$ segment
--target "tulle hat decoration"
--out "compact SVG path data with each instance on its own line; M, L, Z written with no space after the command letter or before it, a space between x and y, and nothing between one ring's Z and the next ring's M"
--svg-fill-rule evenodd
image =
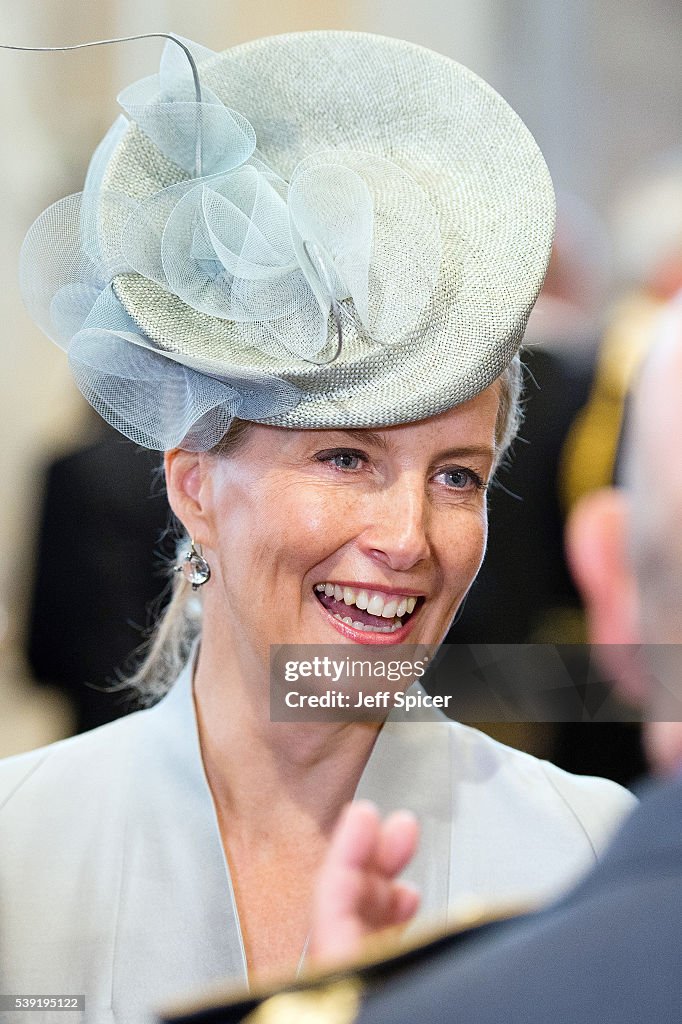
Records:
M359 33L317 32L267 38L217 54L186 40L167 42L158 74L127 87L118 98L124 111L93 155L83 192L56 203L36 220L22 248L20 277L25 303L42 330L67 351L72 372L83 394L106 420L137 443L160 450L178 446L203 451L216 445L235 416L290 427L379 427L426 418L472 397L494 381L516 351L546 270L553 230L553 191L546 167L531 135L506 103L480 79L453 61L408 43Z

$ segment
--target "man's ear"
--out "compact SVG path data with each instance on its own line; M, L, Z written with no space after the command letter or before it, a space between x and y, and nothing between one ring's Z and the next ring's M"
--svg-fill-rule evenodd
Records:
M608 645L601 650L602 660L615 678L622 697L639 704L645 695L644 682L640 675L635 645L641 643L637 589L628 549L628 528L629 506L626 492L612 487L589 493L577 503L568 521L566 533L566 545L569 564L585 605L590 639L595 645Z
M191 538L197 543L203 544L207 543L205 492L204 482L205 456L201 453L188 452L180 449L174 449L164 454L164 464L168 501L174 513L183 525Z
M587 494L575 507L569 519L566 534L567 552L570 566L585 603L592 642L602 644L635 643L639 641L636 608L636 590L627 549L627 496L617 488L608 488Z

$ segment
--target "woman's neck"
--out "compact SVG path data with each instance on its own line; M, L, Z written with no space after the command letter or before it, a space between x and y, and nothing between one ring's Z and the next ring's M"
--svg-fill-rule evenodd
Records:
M227 813L240 830L262 832L265 822L274 831L289 827L293 816L306 819L324 833L331 829L343 805L352 798L379 731L378 726L352 723L306 722L271 722L269 680L255 657L249 665L248 652L241 646L239 658L232 656L223 645L203 641L194 680L194 692L202 754L209 784L221 816Z

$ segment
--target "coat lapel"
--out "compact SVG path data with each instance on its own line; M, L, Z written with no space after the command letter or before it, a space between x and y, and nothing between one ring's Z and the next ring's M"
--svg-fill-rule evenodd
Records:
M446 720L436 711L428 721L411 721L401 712L393 711L381 730L370 758L361 777L355 797L372 800L383 814L400 809L411 810L420 822L420 839L417 854L404 873L404 878L417 886L421 893L420 911L411 926L418 927L426 922L447 924L450 883L451 847L453 808L453 781L450 769L450 729Z
M203 767L193 700L192 659L167 695L157 706L139 715L139 734L129 768L129 795L115 955L113 1007L122 1011L126 1004L155 1006L198 985L230 977L236 985L248 985L247 969L235 899L213 802ZM437 715L429 722L407 722L394 712L381 730L357 788L356 798L371 799L384 814L403 807L414 812L422 825L419 852L405 874L423 893L417 925L425 920L446 922L451 863L452 801L448 725ZM124 1011L116 1019L127 1020Z
M230 976L238 983L247 983L245 959L233 891L221 843L214 807L202 764L192 693L192 659L162 702L141 716L140 731L130 775L130 793L118 924L113 1005L121 1002L152 1006L194 987L198 981L208 982Z

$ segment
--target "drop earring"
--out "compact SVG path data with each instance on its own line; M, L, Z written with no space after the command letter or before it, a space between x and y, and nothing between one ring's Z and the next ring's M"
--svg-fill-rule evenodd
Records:
M183 557L181 562L174 567L175 573L182 573L187 582L191 584L193 591L195 591L209 580L211 575L211 570L209 564L202 554L201 545L195 545L193 538L190 543L190 547Z

